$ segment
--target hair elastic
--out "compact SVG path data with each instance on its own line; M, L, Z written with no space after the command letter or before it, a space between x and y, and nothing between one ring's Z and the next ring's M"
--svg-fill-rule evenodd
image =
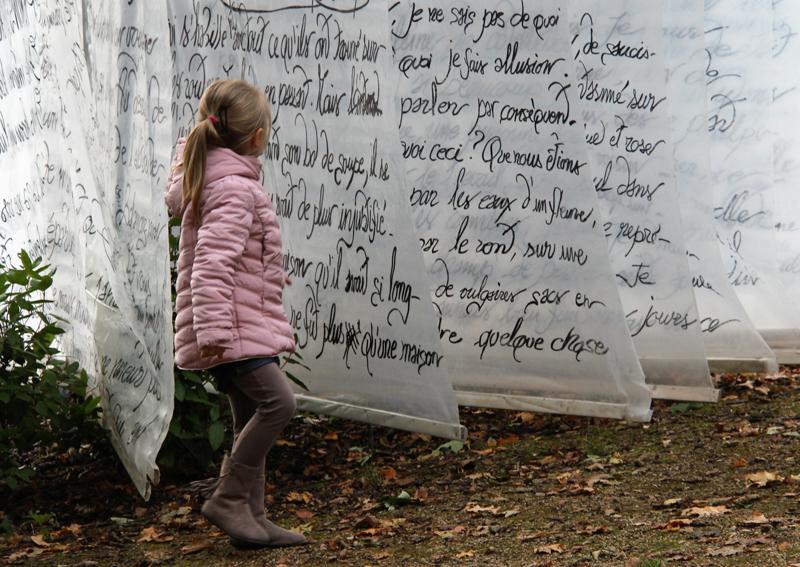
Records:
M207 118L215 127L219 125L220 122L217 116L213 115L208 115Z

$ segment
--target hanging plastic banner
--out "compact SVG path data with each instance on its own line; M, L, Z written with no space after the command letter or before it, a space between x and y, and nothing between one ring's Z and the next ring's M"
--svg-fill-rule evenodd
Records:
M88 73L89 105L84 93L73 93L73 103L80 111L83 139L90 159L83 170L92 174L96 193L91 199L103 244L95 260L97 268L108 268L108 292L98 303L98 317L94 329L101 359L98 374L105 400L106 421L112 432L112 441L141 493L147 497L150 482L158 483L157 454L168 430L173 408L173 367L172 316L166 212L162 201L169 166L169 141L171 137L168 34L166 2L126 1L84 2L83 42Z
M711 178L715 201L714 212L724 261L730 281L751 319L780 362L787 356L792 360L800 341L800 312L783 286L779 276L774 212L776 189L773 183L773 140L770 117L774 85L779 79L773 77L770 61L773 47L772 32L773 25L772 0L722 0L706 5L705 19L706 75L708 103L708 126L711 133Z
M649 2L645 5L631 0L575 0L569 4L574 32L572 47L577 72L578 108L582 113L589 153L589 167L593 175L613 267L629 329L648 383L652 386L654 397L685 400L714 401L718 395L711 382L701 338L701 324L693 294L674 176L666 82L662 22L663 2Z
M426 257L444 350L460 404L584 415L648 419L650 397L627 330L608 256L575 104L578 97L571 62L566 14L558 1L523 2L512 4L501 2L478 6L462 2L431 2L423 8L413 3L394 3L391 12L395 60L400 76L398 90L402 152L409 178L405 196L411 204L415 226Z
M84 267L91 253L87 248L87 230L80 230L80 200L86 194L76 179L76 163L85 160L66 141L74 122L61 94L58 69L68 66L62 55L69 52L80 24L75 22L76 14L71 11L47 10L45 4L13 3L2 19L3 36L0 40L0 165L6 182L0 185L0 262L7 265L18 262L17 253L24 248L32 258L42 258L45 263L56 269L53 285L46 298L52 302L47 307L53 314L70 322L67 333L60 336L60 350L86 368L94 368L98 358L92 334L96 308L87 291L102 283L102 275L87 274ZM95 382L89 389L96 395L97 386Z
M712 369L718 371L757 371L774 370L776 366L774 355L754 327L729 282L719 249L715 224L712 220L714 201L709 176L709 137L707 116L706 89L703 0L679 0L666 3L663 23L667 66L667 93L670 112L674 167L694 292L697 303L706 356Z
M797 220L800 216L800 133L797 128L798 112L800 108L800 81L795 70L800 59L800 41L797 34L800 29L800 5L796 2L780 1L772 3L773 15L773 71L771 75L773 89L772 110L772 129L774 133L773 174L775 208L774 217L778 244L777 255L780 280L793 305L800 306L800 224ZM781 354L782 362L800 364L800 353L795 345L788 344Z
M0 101L0 113L9 107L9 115L35 117L41 131L4 157L9 163L11 182L0 193L30 192L32 198L13 217L7 230L15 248L25 248L57 267L53 296L55 313L71 323L60 347L65 355L80 362L92 376L91 389L101 395L104 421L119 456L143 496L148 499L151 484L158 482L157 454L168 428L172 410L172 369L171 314L167 258L166 223L162 198L166 157L157 152L169 135L170 121L160 110L168 105L168 94L159 88L167 79L162 70L169 67L167 44L152 34L166 23L165 6L149 5L146 13L141 2L93 4L80 10L75 4L36 2L12 5L14 22L30 25L23 38L2 55L3 68L19 91ZM102 60L93 61L92 74L88 72L85 47L94 41L105 50ZM26 63L19 75L13 65Z
M252 0L243 2L197 2L170 5L174 54L173 85L182 85L177 102L178 133L189 128L196 103L205 86L218 77L244 78L263 88L273 109L274 130L266 152L265 185L281 222L285 254L284 267L294 283L285 289L284 301L307 369L291 368L311 391L298 391L298 405L307 410L450 438L463 438L466 433L458 420L458 407L447 375L430 300L429 283L410 223L409 209L403 193L405 183L399 150L392 85L396 83L389 40L388 4L384 1L358 2L345 8Z

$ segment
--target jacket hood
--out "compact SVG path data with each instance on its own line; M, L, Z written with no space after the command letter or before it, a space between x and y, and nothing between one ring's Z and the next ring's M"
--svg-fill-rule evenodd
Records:
M207 164L205 174L205 183L208 184L228 176L235 175L258 180L260 179L261 169L261 164L257 157L253 155L241 155L230 149L215 147L209 150L207 158Z

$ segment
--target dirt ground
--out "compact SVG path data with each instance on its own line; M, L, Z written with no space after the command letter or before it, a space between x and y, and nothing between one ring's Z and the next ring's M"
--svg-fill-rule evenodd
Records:
M467 445L307 414L296 417L269 459L267 511L278 524L302 531L313 541L308 547L280 550L238 551L199 515L200 500L185 484L157 486L149 503L141 500L119 467L81 462L80 455L41 471L38 485L4 504L0 520L17 532L0 540L0 556L9 564L83 566L217 565L356 566L477 565L484 566L609 565L651 567L672 565L759 566L800 565L800 376L785 368L780 376L737 375L717 377L723 392L719 404L656 403L651 424L487 410L463 410L463 421L471 433Z

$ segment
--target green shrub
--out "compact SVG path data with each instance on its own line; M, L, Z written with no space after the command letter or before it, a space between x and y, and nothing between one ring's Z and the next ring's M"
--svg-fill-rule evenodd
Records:
M54 271L40 259L33 260L23 251L18 255L22 265L15 266L0 262L0 482L13 490L31 480L34 470L25 464L24 455L32 449L56 445L62 450L103 435L97 418L99 397L87 397L88 376L77 364L57 358L59 352L53 345L57 337L65 331L57 324L58 318L46 312L47 301L45 293L52 285Z
M229 407L224 395L206 389L206 385L213 379L207 372L184 371L175 367L175 398L173 415L168 434L159 453L158 463L167 473L189 477L206 472L219 458L226 440L231 440L225 426L229 422Z

